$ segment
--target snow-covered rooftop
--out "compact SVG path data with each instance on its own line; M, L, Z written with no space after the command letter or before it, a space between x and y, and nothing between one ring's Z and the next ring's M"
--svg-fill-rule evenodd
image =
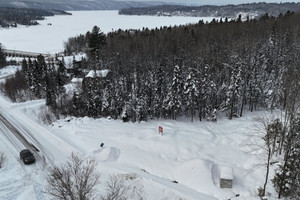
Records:
M74 83L82 83L83 79L84 78L72 78L71 82Z
M223 167L225 166L221 167L220 172L220 178L222 179L233 180L233 169L229 167Z
M92 78L97 77L106 77L107 75L110 71L111 70L106 69L104 70L92 70L85 76L88 77Z

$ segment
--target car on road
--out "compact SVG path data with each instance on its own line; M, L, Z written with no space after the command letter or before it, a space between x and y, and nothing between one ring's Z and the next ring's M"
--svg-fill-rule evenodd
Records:
M35 162L35 158L32 152L28 149L23 149L20 153L20 158L24 163L25 164L30 164Z

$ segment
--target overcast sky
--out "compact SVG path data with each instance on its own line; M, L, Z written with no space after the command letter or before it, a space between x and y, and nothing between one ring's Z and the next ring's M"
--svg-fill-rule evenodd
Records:
M218 5L235 4L251 3L258 2L276 3L278 3L283 2L281 3L288 2L298 2L300 1L286 0L262 0L258 1L244 0L158 0L156 1L161 1L173 3L193 4L204 5ZM138 0L141 1L150 1L148 0Z

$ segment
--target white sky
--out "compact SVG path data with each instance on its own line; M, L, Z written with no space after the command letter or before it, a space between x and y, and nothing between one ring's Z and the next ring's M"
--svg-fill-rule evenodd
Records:
M260 0L256 1L246 0L157 0L160 1L174 3L191 4L208 5L218 5L235 4L252 3L256 2L256 3L260 2L273 3L278 3L283 2L281 3L288 2L298 2L300 1L286 0ZM136 0L139 1L150 1L148 0Z

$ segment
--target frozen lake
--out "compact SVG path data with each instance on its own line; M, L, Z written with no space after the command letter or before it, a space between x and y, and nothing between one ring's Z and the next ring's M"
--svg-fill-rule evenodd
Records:
M40 21L38 22L42 25L25 27L24 25L17 28L4 29L0 29L0 43L7 49L29 51L43 53L57 53L63 51L63 43L68 40L68 38L81 34L85 34L87 31L91 31L93 26L96 25L100 28L102 32L107 33L113 30L124 29L141 29L144 27L148 27L149 29L157 27L166 26L182 25L192 23L196 23L200 20L211 21L213 18L205 17L201 18L197 17L168 17L146 16L132 16L118 15L118 11L71 11L72 15L64 15L51 17L47 17L46 20ZM47 24L52 24L51 26Z

